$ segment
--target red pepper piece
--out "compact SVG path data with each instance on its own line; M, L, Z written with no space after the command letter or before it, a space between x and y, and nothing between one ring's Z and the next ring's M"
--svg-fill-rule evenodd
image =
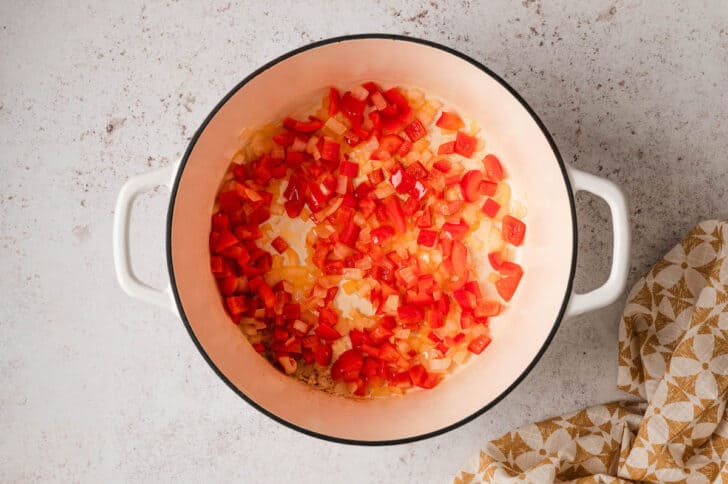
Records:
M487 154L483 160L483 163L485 168L486 178L493 182L499 182L504 179L504 175L502 166L499 160L496 156L492 154Z
M328 109L329 116L333 116L339 111L340 97L339 91L334 87L329 88L329 111Z
M314 331L317 336L324 340L331 341L341 338L341 334L333 328L325 324L319 324Z
M416 119L405 128L405 132L412 142L416 142L418 140L422 138L426 135L426 129L418 119Z
M246 299L242 296L235 296L231 297L228 297L224 300L230 313L234 316L238 316L244 312L247 308L247 303Z
M342 380L349 382L359 380L359 374L363 366L363 358L360 352L355 349L344 351L334 363L331 369L331 375L334 380Z
M434 247L437 239L437 232L432 230L420 230L417 241L417 243L426 247Z
M474 339L469 343L468 348L469 351L475 354L481 354L490 343L492 339L487 336L483 335Z
M505 241L517 246L522 245L525 236L526 226L522 221L507 214L503 219L502 224L502 233Z
M454 141L450 141L452 142L447 142L440 145L438 149L438 155L442 155L451 154L455 153L455 146L456 142Z
M496 252L492 252L488 254L488 258L491 265L495 270L500 270L505 259L502 251L498 251Z
M386 240L392 237L395 232L394 228L388 225L384 225L372 230L370 233L372 241L375 245L380 245Z
M448 236L454 240L460 240L464 239L468 232L470 228L468 224L464 220L460 220L458 224L454 223L448 222L442 225L442 230L448 234Z
M464 174L460 183L462 193L465 200L469 202L473 202L479 198L479 190L480 184L483 179L483 175L482 172L475 170L470 170Z
M370 158L373 160L382 160L391 158L394 153L399 149L403 142L402 138L395 134L384 135L381 139L379 147L373 152Z
M479 194L491 197L496 194L497 188L497 183L492 182L484 180L479 184Z
M459 115L453 112L447 112L443 111L440 117L436 122L436 126L440 127L440 128L452 131L457 131L463 128L464 124L462 120Z
M455 153L459 154L467 158L470 158L475 150L477 143L477 139L462 132L463 131L458 131L456 137L454 149Z
M494 218L497 214L500 209L500 205L492 199L488 198L484 204L482 208L483 213L490 218Z
M359 164L346 160L344 160L340 166L340 171L339 171L341 175L346 176L352 178L356 177L358 174Z
M393 195L384 199L383 203L390 221L398 233L405 233L407 228L406 223L399 199Z
M354 247L359 236L361 228L352 221L354 220L350 220L341 233L338 239L343 243L351 247Z

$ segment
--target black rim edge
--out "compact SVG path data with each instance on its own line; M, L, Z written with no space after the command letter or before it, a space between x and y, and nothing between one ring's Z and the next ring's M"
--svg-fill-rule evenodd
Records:
M171 191L167 219L166 250L170 284L179 313L187 331L201 355L216 374L230 389L254 408L275 421L289 428L309 436L332 442L351 445L374 446L396 445L415 442L438 436L462 426L478 417L495 406L514 390L528 375L539 361L549 346L562 321L572 290L575 273L578 242L576 213L574 194L568 175L566 166L551 135L539 117L522 96L497 74L476 60L452 48L427 40L402 35L373 33L375 34L355 34L324 39L290 51L265 64L248 75L228 92L206 117L191 139L185 152L180 161ZM561 307L550 332L540 349L531 362L512 384L485 406L472 414L450 425L428 433L400 439L376 441L370 441L340 438L315 432L292 423L268 411L238 389L222 372L214 363L204 349L194 333L185 313L178 293L172 260L171 236L175 201L181 177L190 155L203 131L220 109L235 93L260 74L281 62L300 53L329 44L359 39L383 39L410 42L424 45L444 51L470 63L494 79L516 98L538 125L548 142L559 164L567 191L572 217L572 258L568 282Z

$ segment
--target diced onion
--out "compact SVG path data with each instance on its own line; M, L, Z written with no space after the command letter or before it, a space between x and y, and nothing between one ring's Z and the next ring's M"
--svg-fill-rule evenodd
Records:
M389 183L385 181L385 182L380 183L374 191L375 196L380 199L383 199L388 197L396 192L395 188Z
M338 175L337 178L337 183L335 191L338 194L343 195L347 193L348 185L348 179L349 178L344 175Z
M383 311L392 313L396 312L399 305L399 296L394 294L390 294L386 300L383 306Z
M297 368L297 364L294 359L288 356L281 356L277 358L279 362L283 368L286 374L291 374L295 372Z
M308 331L308 324L300 320L295 320L292 326L293 328L294 329L304 334Z
M393 331L393 333L395 338L400 339L406 339L410 337L411 331L408 327L407 329L402 328L398 328Z
M452 362L452 358L441 358L437 359L429 359L425 361L430 371L434 371L441 372L448 370Z
M295 138L293 144L287 149L290 151L297 152L301 152L305 151L307 147L307 143L299 138Z
M340 122L334 117L330 117L326 122L324 126L332 132L339 136L346 132L347 128L345 125Z
M351 89L351 96L360 101L364 100L368 97L369 93L367 89L360 85L357 86Z
M355 268L348 268L344 269L344 277L354 280L358 280L362 278L363 276L363 272L361 269Z

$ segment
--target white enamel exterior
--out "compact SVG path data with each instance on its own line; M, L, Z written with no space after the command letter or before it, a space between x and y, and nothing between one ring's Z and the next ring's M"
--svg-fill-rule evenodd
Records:
M503 85L470 62L438 48L402 39L369 38L344 40L303 51L264 70L233 94L209 121L194 144L181 173L172 210L170 241L173 274L181 311L205 355L231 385L257 405L281 419L304 430L332 438L370 442L408 439L428 434L460 422L495 401L521 377L547 343L567 300L574 251L573 216L566 179L548 139L529 112ZM487 351L430 391L417 391L400 398L360 401L329 395L281 374L255 352L225 314L209 265L208 235L214 198L243 128L262 125L322 95L326 86L351 84L365 80L417 86L455 106L480 123L488 146L504 161L513 187L528 208L526 241L519 259L526 271L518 291L503 315L491 321L493 341ZM610 189L578 174L571 174L580 186L601 188L601 194L620 215L614 216L615 226L615 265L605 290L587 295L572 310L574 314L611 302L623 290L629 241L624 201L618 189L609 183ZM130 180L119 196L115 225L115 263L120 284L130 295L165 306L169 294L156 291L135 279L129 270L126 242L129 205L135 193L149 186L153 178ZM166 184L169 173L157 173L157 183Z

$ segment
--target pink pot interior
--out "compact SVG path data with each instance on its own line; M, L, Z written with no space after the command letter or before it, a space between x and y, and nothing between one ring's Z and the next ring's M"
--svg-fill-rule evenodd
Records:
M558 160L539 126L515 97L497 81L472 64L443 50L411 41L383 39L355 39L328 44L296 54L258 74L234 94L212 118L193 147L179 181L171 227L172 262L176 286L184 315L205 353L226 379L248 398L272 414L303 429L336 438L364 441L382 441L412 438L453 425L489 405L515 383L535 358L549 337L566 296L574 248L571 210L567 187ZM414 85L454 106L481 124L488 148L505 162L514 192L528 207L528 233L520 258L526 273L516 294L505 312L491 322L493 341L488 350L444 380L438 387L429 391L416 391L401 397L360 401L329 395L281 374L253 350L225 313L209 265L208 239L211 212L220 180L240 142L238 137L244 127L254 127L275 120L296 108L320 98L329 85L345 86L371 79L386 85Z

